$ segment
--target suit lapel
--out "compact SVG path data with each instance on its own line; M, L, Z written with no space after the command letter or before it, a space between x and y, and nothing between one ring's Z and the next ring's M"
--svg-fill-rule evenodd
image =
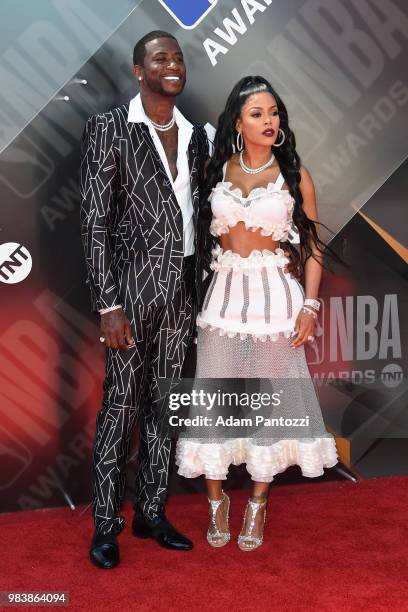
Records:
M198 155L196 134L194 128L193 134L188 147L188 159L190 174L190 178L192 201L195 217L198 213L199 205L199 189L198 176L199 170L198 166L199 162Z
M158 169L164 176L170 184L169 178L166 171L160 156L155 145L151 136L148 128L142 123L139 124L141 130L143 139L148 147L153 158L154 162Z
M197 216L199 208L199 169L198 148L196 132L194 128L188 147L188 163L189 167L191 191L193 208L195 217ZM146 125L142 123L131 123L130 125L134 127L137 125L140 130L141 137L148 147L152 157L154 164L157 169L163 176L171 192L175 198L174 192L165 168L148 129ZM134 130L129 131L135 135L135 145L134 150L138 150L137 136Z

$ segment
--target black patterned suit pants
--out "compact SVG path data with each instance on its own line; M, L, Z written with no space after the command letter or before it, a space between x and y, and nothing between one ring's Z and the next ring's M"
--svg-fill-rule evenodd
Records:
M180 378L181 371L188 346L192 339L197 311L194 295L194 271L190 258L186 257L179 289L171 303L161 306L133 305L125 311L131 323L135 346L127 351L107 349L103 404L97 416L96 431L93 453L93 514L97 533L119 533L124 527L124 518L118 514L125 492L126 465L129 458L132 436L136 423L140 418L140 434L135 505L141 509L145 516L152 518L163 511L166 496L171 440L161 432L163 420L167 415L167 407L163 408L163 387Z

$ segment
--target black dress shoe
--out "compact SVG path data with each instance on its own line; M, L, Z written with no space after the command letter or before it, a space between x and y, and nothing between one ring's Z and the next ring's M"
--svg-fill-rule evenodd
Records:
M173 527L163 513L153 519L146 518L139 510L136 510L132 524L132 531L134 536L141 538L151 538L157 541L160 546L170 549L177 550L191 550L194 544L187 538L181 534Z
M113 534L95 534L92 541L90 552L90 559L95 566L104 569L110 569L116 566L120 562L119 547L116 536Z

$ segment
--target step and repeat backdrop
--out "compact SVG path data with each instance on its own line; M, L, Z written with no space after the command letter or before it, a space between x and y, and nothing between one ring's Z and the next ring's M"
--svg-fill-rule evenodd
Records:
M408 320L407 272L408 116L408 4L403 0L198 0L194 3L180 0L44 0L40 3L6 0L1 3L0 72L0 197L1 201L0 240L0 471L1 511L83 503L90 500L91 454L96 413L100 405L104 358L96 316L91 313L80 237L78 179L80 139L87 117L130 100L138 91L131 69L134 42L153 29L164 29L176 36L184 52L188 69L186 90L177 104L188 118L212 130L235 82L244 75L259 74L269 79L287 105L303 163L308 167L316 183L320 219L332 230L331 245L350 265L324 274L321 295L323 304L316 344L308 352L328 428L336 435L343 464L364 477L408 472L408 463L402 451L408 436L406 372ZM196 487L172 474L171 491L180 492Z

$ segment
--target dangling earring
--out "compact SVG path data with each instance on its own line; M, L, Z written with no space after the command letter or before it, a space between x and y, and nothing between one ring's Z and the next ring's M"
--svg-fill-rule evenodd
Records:
M139 81L142 81L142 77L140 75L138 78Z
M243 139L242 134L241 132L238 132L236 140L236 145L237 151L241 152L244 148L244 143Z
M278 132L282 134L282 138L281 142L277 144L276 142L271 146L278 147L282 146L285 141L286 137L284 132L280 127Z

